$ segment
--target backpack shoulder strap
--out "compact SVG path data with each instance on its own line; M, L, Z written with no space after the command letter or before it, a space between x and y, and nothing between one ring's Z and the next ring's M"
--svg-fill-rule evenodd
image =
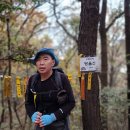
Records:
M31 83L30 90L33 94L34 95L33 98L35 107L36 109L36 99L37 95L35 90L35 86L37 83L38 73L37 73L33 75L31 81L32 79Z
M61 76L61 72L60 72L57 70L55 70L55 81L58 88L58 90L63 89L62 81Z
M38 76L38 73L37 73L33 75L32 78L31 85L30 89L34 92L35 92L35 90L34 86L36 85Z

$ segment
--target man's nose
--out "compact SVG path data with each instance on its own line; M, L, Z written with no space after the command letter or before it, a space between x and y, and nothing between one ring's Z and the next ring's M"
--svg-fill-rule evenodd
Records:
M40 64L44 64L45 63L44 60L40 60Z

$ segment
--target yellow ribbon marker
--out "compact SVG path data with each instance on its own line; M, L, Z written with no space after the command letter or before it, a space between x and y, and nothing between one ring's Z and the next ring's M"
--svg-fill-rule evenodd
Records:
M81 78L81 89L80 94L81 96L81 100L85 100L85 73L82 73Z
M67 76L70 82L72 80L72 76L73 75L69 74Z
M21 84L20 77L18 76L16 76L16 85L17 95L18 97L22 97Z
M88 85L87 89L90 90L91 90L91 86L92 76L92 72L89 72L88 75Z
M11 76L4 76L4 96L7 97L11 96L11 87L12 89L11 82Z
M7 76L4 76L4 90L3 88L4 92L3 92L5 97L7 97L7 84L8 86L7 80Z

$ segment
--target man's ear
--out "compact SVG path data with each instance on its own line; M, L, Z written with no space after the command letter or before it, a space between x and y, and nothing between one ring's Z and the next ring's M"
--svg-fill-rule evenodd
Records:
M52 65L53 68L55 64L55 60L53 60Z

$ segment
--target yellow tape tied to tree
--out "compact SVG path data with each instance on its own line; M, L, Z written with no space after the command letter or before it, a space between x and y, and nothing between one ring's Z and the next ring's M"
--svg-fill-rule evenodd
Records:
M90 90L91 90L92 82L92 72L89 72L88 75L88 85L87 89Z
M3 93L5 97L10 97L11 95L12 86L11 83L11 76L4 76L4 93Z
M22 97L23 95L22 96L21 84L21 80L19 76L16 76L16 87L17 95L18 97Z
M67 76L70 82L72 79L72 75L71 74L67 74Z

